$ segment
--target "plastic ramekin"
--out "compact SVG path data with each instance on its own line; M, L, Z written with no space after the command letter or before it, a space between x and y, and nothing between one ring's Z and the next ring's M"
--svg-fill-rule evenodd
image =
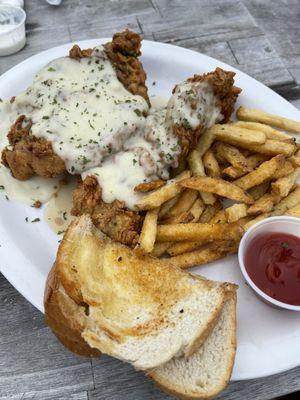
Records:
M245 256L249 245L255 237L262 234L271 233L278 233L291 234L300 237L300 219L298 218L287 216L279 216L275 217L271 217L263 220L253 225L244 235L240 243L238 253L238 258L241 271L247 283L260 298L265 302L278 308L286 309L287 310L300 311L300 306L288 304L277 300L271 297L259 288L257 287L255 283L248 274L245 265Z
M26 42L25 27L26 13L22 8L4 4L0 6L0 13L2 16L8 15L14 20L14 24L9 25L9 29L3 32L0 32L0 56L5 56L13 54L19 51L24 47Z

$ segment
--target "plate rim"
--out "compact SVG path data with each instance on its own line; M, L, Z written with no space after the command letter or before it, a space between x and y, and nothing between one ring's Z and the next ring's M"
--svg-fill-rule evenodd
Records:
M255 85L263 88L268 91L274 98L284 102L290 110L292 110L300 115L299 110L292 104L273 90L249 75L240 70L214 58L202 53L172 44L147 40L143 40L142 45L142 49L148 46L153 46L159 48L164 48L174 52L179 51L203 57L213 63L218 63L219 66L223 68L228 68L237 73L239 77L252 81ZM10 75L29 62L34 62L35 59L52 52L60 51L65 49L68 50L72 45L77 44L80 46L91 45L91 43L101 44L112 39L109 37L105 37L103 38L94 38L69 42L41 51L28 57L15 65L3 73L0 77L0 85ZM291 363L287 363L283 368L274 366L265 373L252 374L251 376L243 374L239 374L233 381L241 380L256 379L262 378L287 371L293 368L300 366L300 361ZM14 275L9 275L9 269L2 266L0 266L0 271L3 275L26 300L43 313L43 304L41 305L29 296L19 283L14 279ZM10 242L11 247L14 248L15 244ZM2 230L3 226L0 226L0 235ZM143 54L141 58L143 61Z

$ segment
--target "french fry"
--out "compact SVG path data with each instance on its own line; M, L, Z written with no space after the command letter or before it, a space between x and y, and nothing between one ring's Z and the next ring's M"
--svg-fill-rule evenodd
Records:
M287 210L284 214L284 215L296 217L300 218L300 203L297 204L297 205Z
M199 197L194 203L193 205L189 211L193 216L193 222L197 222L199 219L205 208L205 206L203 202Z
M274 181L276 179L278 179L284 177L290 174L294 171L295 168L292 162L288 160L286 160L282 166L278 169L275 172L273 176Z
M203 223L207 223L210 222L213 217L222 207L221 203L220 202L216 202L214 205L210 205L206 206L205 210L204 210L199 219L199 222Z
M296 150L296 145L291 143L282 142L280 141L267 139L265 143L260 145L249 145L248 148L254 152L255 152L271 156L276 156L274 155L282 154L288 157L293 155ZM245 145L241 144L241 148Z
M159 210L159 208L157 208L147 212L143 222L143 224L139 239L139 246L141 249L147 253L150 253L153 249L156 237L157 227L157 222Z
M252 226L256 223L262 220L271 216L271 213L266 213L262 214L255 218L250 220L249 222L245 223L243 227L246 232L251 226Z
M158 219L161 220L169 210L169 209L173 207L174 204L178 201L180 194L177 195L164 203L161 205L159 214Z
M274 193L266 193L261 197L252 205L248 208L248 215L254 215L262 213L266 213L272 211L275 204L280 200L280 196L279 196Z
M168 183L164 186L160 188L155 191L148 194L143 197L137 205L139 210L148 210L153 209L158 207L165 202L174 197L181 192L181 187L177 184L180 180L185 179L190 176L190 171L185 171L179 175L173 180Z
M215 149L218 155L219 155L229 163L235 168L242 170L244 172L248 172L252 169L248 166L247 159L237 148L231 145L225 144L227 143L216 142L214 146Z
M201 249L186 253L181 254L170 258L165 261L167 263L180 268L184 269L189 268L194 266L206 264L224 257L228 254L236 253L238 246L238 242L228 242L227 246L223 245L216 246L216 244L205 247Z
M265 133L267 139L285 141L289 143L293 143L294 142L294 138L283 132L277 130L267 125L261 123L253 122L241 121L239 121L234 123L234 125L242 127L247 129L260 131Z
M139 192L145 193L150 191L155 190L165 185L166 183L165 181L161 180L156 180L150 182L142 183L138 185L134 188L134 191Z
M240 203L242 204L235 204L229 207L224 210L225 214L226 220L228 223L232 223L237 221L247 216L247 215L248 206L245 204Z
M283 215L288 209L292 208L298 204L299 203L300 195L300 186L297 186L288 196L282 199L281 200L274 208L272 214L272 216Z
M198 192L194 190L190 189L185 189L179 196L179 198L177 202L173 205L165 215L165 219L176 217L189 210L192 206L196 199L198 195Z
M221 172L220 167L216 158L212 150L210 149L204 154L203 158L203 162L206 173L209 177L218 178L220 178L221 174Z
M293 165L295 167L300 167L300 150L298 150L294 155L289 158L289 160Z
M264 182L260 184L249 189L248 193L250 194L250 195L255 201L262 197L268 190L270 186L270 183L268 182Z
M267 161L266 161L260 165L257 169L242 177L233 182L234 184L244 190L247 190L254 186L256 186L268 180L271 180L275 171L283 165L285 158L283 155L278 155ZM185 180L181 181L185 183Z
M206 130L200 137L200 138L196 147L196 150L201 159L205 153L206 153L211 146L215 139L215 138L211 131L210 130Z
M205 176L205 171L201 156L199 152L195 150L196 151L192 151L189 157L189 163L190 169L192 172L193 176ZM213 205L216 201L216 197L212 194L205 192L200 192L200 195L204 203L207 204Z
M266 137L263 132L253 131L235 126L231 124L223 125L218 124L213 126L213 127L209 129L210 133L214 135L217 140L236 146L247 147L253 145L263 145L266 141Z
M290 174L284 177L280 178L271 184L272 190L273 193L281 197L286 197L294 185L300 173L300 168L297 168Z
M212 178L208 177L193 177L195 178L190 178L182 180L178 183L180 186L216 194L220 196L248 204L253 204L253 199L248 195L239 187L231 183L221 179Z
M219 211L211 218L210 223L214 224L219 223L226 223L227 221L226 214L224 209L223 209Z
M167 253L172 256L174 256L188 252L192 251L202 246L204 244L201 242L186 241L182 242L179 242L175 243L167 249Z
M257 153L258 154L254 154L247 157L247 163L248 167L250 170L249 172L253 169L257 167L263 162L267 160L267 158L265 155ZM230 166L226 168L222 171L222 175L226 175L234 179L238 178L246 174L248 172L243 169L239 168L232 167L234 166Z
M168 248L172 246L172 242L162 242L160 243L155 243L152 251L151 254L154 257L159 257L163 255L168 249Z
M186 212L177 217L173 217L172 219L167 221L169 223L185 223L194 222L192 223L198 222L200 216L204 210L205 206L203 202L199 197L194 203L190 209Z
M291 132L300 133L300 122L299 122L282 117L268 113L258 109L252 108L240 107L237 111L236 115L239 120L255 122L263 123L269 125Z
M214 240L235 240L240 237L241 233L241 229L238 225L234 224L217 224L189 223L186 224L159 225L157 229L157 241L160 242L175 241L173 242L190 240L208 242Z

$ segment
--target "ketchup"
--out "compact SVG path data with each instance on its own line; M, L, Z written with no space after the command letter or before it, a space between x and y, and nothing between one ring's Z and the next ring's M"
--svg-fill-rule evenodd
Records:
M256 285L259 288L269 296L279 301L293 305L300 305L300 238L293 235L280 233L271 233L269 234L261 235L251 241L245 255L245 267L250 277Z

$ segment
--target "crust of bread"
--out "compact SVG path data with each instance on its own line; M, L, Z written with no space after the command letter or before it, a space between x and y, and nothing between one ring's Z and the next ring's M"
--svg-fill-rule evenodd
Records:
M227 350L230 352L228 366L226 372L222 380L219 385L215 386L213 390L208 393L203 393L203 391L196 393L190 390L186 387L181 386L179 382L176 386L174 383L162 378L159 373L154 370L149 371L147 374L148 377L152 379L155 384L164 391L180 399L187 400L208 400L216 397L228 385L233 369L237 345L236 334L236 307L237 297L236 293L237 285L229 285L228 287L227 300L225 301L231 300L233 305L231 309L230 318L230 323L231 327L230 334L230 341L231 347Z
M85 323L84 307L77 305L65 292L60 282L54 265L49 273L46 284L44 298L45 318L46 322L60 342L71 351L82 356L89 357L99 357L101 353L97 350L90 347L81 336Z

